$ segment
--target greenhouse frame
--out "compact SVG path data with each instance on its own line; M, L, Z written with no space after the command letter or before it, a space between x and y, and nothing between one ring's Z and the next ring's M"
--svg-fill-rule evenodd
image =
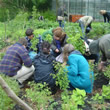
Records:
M56 11L57 9L55 8L59 7L58 8L62 6L65 6L66 8L66 10L68 14L68 16L73 15L81 15L85 16L86 15L93 16L96 20L97 21L101 21L103 20L103 16L100 15L99 11L101 10L105 10L110 11L110 0L53 0L52 3L52 10ZM58 5L57 3L56 1L58 1Z

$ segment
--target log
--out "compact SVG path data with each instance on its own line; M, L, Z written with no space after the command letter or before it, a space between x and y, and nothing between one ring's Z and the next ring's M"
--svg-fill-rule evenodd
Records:
M0 84L1 86L8 96L9 97L20 106L22 107L20 108L23 108L25 110L34 110L32 108L27 105L24 101L20 99L8 85L0 75Z

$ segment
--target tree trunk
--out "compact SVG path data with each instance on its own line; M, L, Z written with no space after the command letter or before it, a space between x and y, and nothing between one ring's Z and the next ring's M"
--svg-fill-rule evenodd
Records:
M34 110L30 107L16 95L11 89L8 85L3 79L0 75L0 84L1 86L4 90L8 96L9 97L15 102L19 105L25 110Z
M56 17L57 15L59 4L59 0L56 0Z

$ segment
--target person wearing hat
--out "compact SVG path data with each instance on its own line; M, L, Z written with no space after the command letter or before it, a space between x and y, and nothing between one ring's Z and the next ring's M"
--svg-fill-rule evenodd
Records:
M110 34L107 34L98 39L91 42L89 45L90 52L93 54L95 54L99 53L100 50L102 54L100 65L99 63L98 69L99 71L103 71L105 67L106 61L107 63L107 59L110 59Z
M67 42L66 43L67 37L66 33L61 30L56 30L55 32L54 30L53 36L53 40L51 46L53 56L57 57L57 56L61 54L64 46Z
M10 47L7 50L5 55L0 63L0 73L2 73L9 76L14 78L15 79L20 83L18 84L21 84L32 75L35 69L33 65L32 66L32 62L28 54L28 52L26 48L27 44L27 40L24 38L20 38L18 42L14 44Z
M102 16L103 14L104 22L108 22L109 24L110 18L110 12L109 12L105 10L100 10L99 12Z

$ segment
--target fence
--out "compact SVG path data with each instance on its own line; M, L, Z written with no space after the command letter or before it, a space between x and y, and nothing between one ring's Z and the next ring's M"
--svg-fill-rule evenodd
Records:
M65 6L69 16L72 15L80 15L84 16L82 15L87 15L95 17L96 20L99 21L103 21L103 16L99 14L100 9L101 10L105 10L110 11L110 0L58 0L59 7L62 6L66 5ZM56 8L56 0L52 0L52 10L57 11L55 10Z

